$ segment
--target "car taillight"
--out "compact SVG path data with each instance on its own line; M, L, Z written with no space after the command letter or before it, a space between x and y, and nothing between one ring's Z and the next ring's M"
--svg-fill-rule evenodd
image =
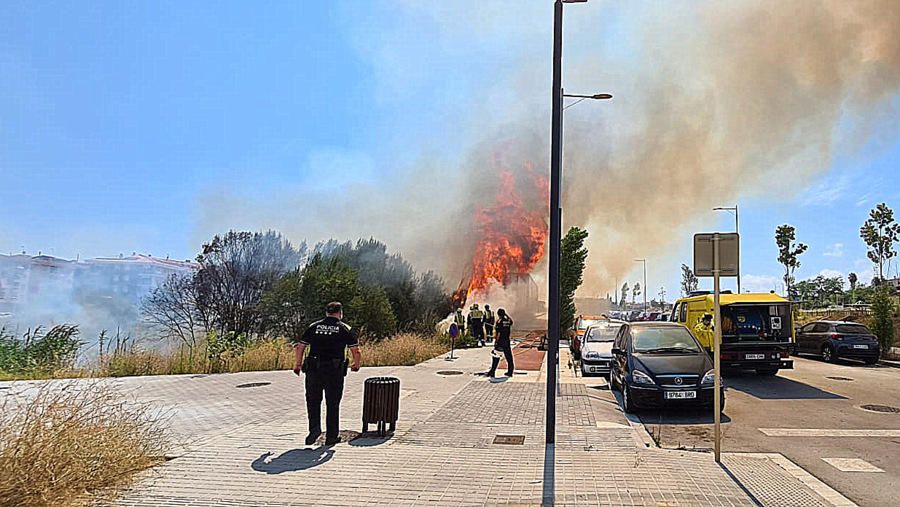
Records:
M782 351L781 354L781 358L786 358L790 357L790 353L786 351Z
M830 335L831 339L837 340L839 341L843 340L843 335L834 333Z

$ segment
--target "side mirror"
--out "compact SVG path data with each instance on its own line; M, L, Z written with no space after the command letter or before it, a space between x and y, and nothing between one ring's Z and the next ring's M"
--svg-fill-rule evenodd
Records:
M624 355L624 350L615 347L611 349L611 353L615 355Z

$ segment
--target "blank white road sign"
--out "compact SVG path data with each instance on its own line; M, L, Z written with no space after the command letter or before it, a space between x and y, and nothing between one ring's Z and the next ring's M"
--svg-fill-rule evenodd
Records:
M739 267L739 235L735 233L699 233L694 235L694 275L700 277L714 277L713 269L714 263L714 256L713 238L717 235L719 239L719 265L720 269L719 276L737 276Z

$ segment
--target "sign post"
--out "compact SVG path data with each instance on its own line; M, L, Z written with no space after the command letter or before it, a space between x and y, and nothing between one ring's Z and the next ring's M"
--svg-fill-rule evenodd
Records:
M713 277L714 293L714 341L713 345L714 367L714 445L715 462L721 463L721 358L720 348L722 341L720 295L720 276L737 276L739 263L739 237L738 233L730 234L710 233L712 234L694 234L694 271L696 276Z

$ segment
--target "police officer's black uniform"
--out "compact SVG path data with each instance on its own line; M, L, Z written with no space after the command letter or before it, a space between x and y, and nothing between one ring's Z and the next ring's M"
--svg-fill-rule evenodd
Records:
M496 340L493 349L502 351L505 356L508 366L506 376L512 377L514 370L514 364L510 338L513 321L503 309L498 309L498 319L496 323ZM493 377L500 362L500 358L496 356L492 358L492 366L487 376Z
M323 394L326 402L326 443L339 441L339 411L348 363L345 357L346 347L358 347L357 337L350 327L337 318L329 316L310 325L298 341L309 346L309 353L302 368L306 375L305 385L310 437L321 435L321 405Z

